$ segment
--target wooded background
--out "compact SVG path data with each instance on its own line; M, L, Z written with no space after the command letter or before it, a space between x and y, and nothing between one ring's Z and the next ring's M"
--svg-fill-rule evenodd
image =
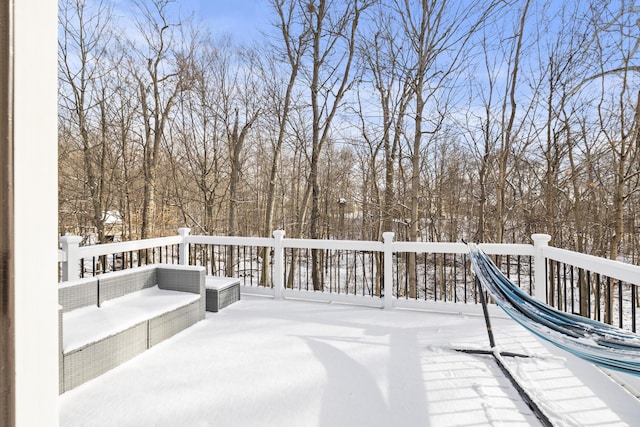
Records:
M175 234L177 227L188 226L196 234L270 236L274 229L284 229L289 237L380 240L383 231L394 231L398 240L438 241L529 242L531 233L549 233L555 246L637 263L639 255L640 125L640 6L633 1L611 1L359 0L269 0L271 29L253 43L218 35L174 1L162 0L119 2L92 0L59 0L59 233L95 231L98 243L110 235L107 213L119 213L123 240Z

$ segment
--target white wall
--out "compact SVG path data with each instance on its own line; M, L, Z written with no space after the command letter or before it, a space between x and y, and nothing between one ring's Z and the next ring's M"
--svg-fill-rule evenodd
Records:
M16 426L58 426L57 397L58 393L57 324L57 93L57 0L14 0L14 113L15 251L15 312Z

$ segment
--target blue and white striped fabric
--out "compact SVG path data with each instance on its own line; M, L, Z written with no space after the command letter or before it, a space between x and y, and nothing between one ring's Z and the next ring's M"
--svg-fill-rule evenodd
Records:
M524 327L541 338L571 353L599 366L640 376L640 335L597 321L557 310L552 307L533 298L514 285L477 246L470 244L470 256L473 270L483 286L495 301L507 314Z

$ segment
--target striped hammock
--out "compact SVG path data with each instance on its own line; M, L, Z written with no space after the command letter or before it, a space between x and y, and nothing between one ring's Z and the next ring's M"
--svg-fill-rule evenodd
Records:
M533 298L514 285L476 245L470 244L470 257L475 274L484 288L504 311L517 322L531 332L545 340L579 357L599 366L640 376L640 335L597 321L557 310L552 307Z

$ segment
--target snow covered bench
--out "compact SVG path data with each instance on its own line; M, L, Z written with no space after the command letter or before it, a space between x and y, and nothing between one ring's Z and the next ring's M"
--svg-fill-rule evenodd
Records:
M205 314L205 268L201 267L157 264L105 274L92 278L66 282L59 286L60 322L60 393L67 391L115 367L204 318Z
M206 310L212 312L216 312L240 299L240 279L236 278L226 277L206 276L206 280L205 284L206 288Z

